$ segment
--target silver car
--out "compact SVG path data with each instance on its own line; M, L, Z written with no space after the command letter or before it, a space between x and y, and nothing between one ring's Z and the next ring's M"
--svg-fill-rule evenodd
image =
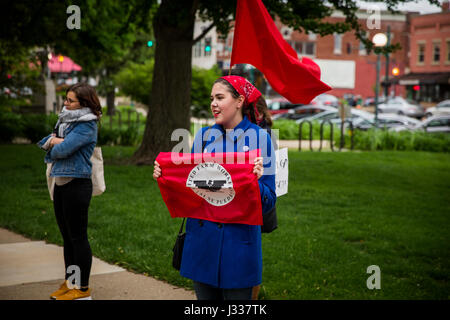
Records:
M450 113L449 115L435 116L433 116L424 120L419 129L423 129L427 132L450 132Z
M384 103L378 105L378 109L379 113L392 113L400 115L403 115L416 118L421 118L425 115L424 108L420 105L411 100L407 100L401 97L395 97L390 99L389 99Z
M424 120L417 125L412 128L408 127L398 127L395 131L411 130L412 131L425 131L431 133L443 132L448 133L450 132L450 115L445 115L441 116L433 116Z
M449 115L450 113L450 100L444 100L436 105L435 107L428 108L426 111L426 116L429 117L439 115Z

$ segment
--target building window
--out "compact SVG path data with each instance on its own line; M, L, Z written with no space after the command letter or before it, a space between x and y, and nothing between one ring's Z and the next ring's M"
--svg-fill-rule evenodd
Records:
M314 42L305 42L299 41L287 40L291 47L295 50L298 55L308 55L312 56L315 55L315 49L316 43Z
M194 46L194 57L200 57L202 52L202 43L201 41L197 41Z
M367 55L367 52L366 47L363 41L360 40L359 43L359 55ZM365 35L368 40L370 36L369 32L366 31Z
M365 46L363 42L361 40L359 43L359 54L362 55L367 55L366 47Z
M297 54L302 54L303 52L303 42L296 41L294 44L294 49L296 50Z
M449 63L450 63L450 40L447 40L446 43L446 62Z
M334 37L334 54L342 54L342 35L340 34L336 34L335 32Z
M434 42L433 45L433 63L435 64L439 64L440 60L440 42Z
M315 43L313 42L305 42L304 45L305 55L311 55L311 56L315 55Z
M418 46L418 62L419 64L423 64L425 60L425 43L420 43Z
M351 54L352 52L352 48L351 43L347 43L346 46L346 52L347 54Z

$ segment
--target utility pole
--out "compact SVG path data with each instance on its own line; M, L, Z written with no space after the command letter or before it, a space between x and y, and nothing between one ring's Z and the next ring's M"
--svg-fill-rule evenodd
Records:
M389 54L387 51L385 55L386 57L386 64L385 75L385 79L384 94L386 99L387 99L389 92L389 83L388 85L389 77ZM390 44L390 35L391 37L390 30L390 25L388 25L387 28L387 42L386 46L389 46Z

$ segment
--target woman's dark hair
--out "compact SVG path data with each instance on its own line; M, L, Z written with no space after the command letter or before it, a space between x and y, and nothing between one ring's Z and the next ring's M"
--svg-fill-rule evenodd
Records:
M81 82L70 86L66 91L66 96L68 92L74 92L81 106L90 108L92 112L96 115L99 120L102 114L102 111L99 99L96 92L94 88L86 83Z
M264 125L270 127L272 127L273 122L265 100L262 95L257 99L256 106L259 113L262 114L262 118L261 122L265 122ZM227 87L233 98L237 99L240 95L234 87L226 80L222 78L218 78L213 84L219 83L224 85ZM256 123L254 111L252 107L245 105L243 109L243 114L247 115L251 122Z

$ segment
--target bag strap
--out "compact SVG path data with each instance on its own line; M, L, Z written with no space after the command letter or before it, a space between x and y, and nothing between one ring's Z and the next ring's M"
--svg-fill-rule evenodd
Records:
M205 139L202 144L202 153L204 149L211 129L211 128L212 127L208 128L208 130L207 130ZM186 218L184 217L179 231L179 235L182 234L185 221Z

